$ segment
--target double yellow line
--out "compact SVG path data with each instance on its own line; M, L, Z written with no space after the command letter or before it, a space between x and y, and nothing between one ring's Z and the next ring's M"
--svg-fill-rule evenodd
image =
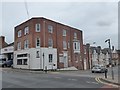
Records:
M99 77L96 77L95 80L99 83L105 84L108 85L115 87L119 88L118 87L120 86L112 84L101 81Z

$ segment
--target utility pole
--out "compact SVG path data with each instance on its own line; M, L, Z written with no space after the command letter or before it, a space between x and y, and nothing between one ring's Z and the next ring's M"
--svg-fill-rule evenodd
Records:
M44 70L44 52L42 56L43 56L43 72Z
M106 43L107 41L109 45L110 55L110 59L109 63L111 66L111 71L113 81L114 79L113 65L112 58L111 46L110 39L108 39L104 42Z

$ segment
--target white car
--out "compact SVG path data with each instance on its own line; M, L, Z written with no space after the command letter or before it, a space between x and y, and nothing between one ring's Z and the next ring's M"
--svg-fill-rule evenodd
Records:
M92 73L99 72L100 73L104 73L108 71L107 68L106 68L103 66L97 66L92 68Z

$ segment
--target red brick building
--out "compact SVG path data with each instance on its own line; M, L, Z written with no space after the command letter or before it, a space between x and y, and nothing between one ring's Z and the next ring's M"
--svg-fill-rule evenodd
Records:
M58 69L59 68L62 68L74 66L79 69L83 69L84 65L83 67L83 38L82 31L78 29L62 24L45 18L41 17L37 18L32 18L25 22L15 27L15 30L14 37L15 35L14 42L15 57L14 60L15 67L19 66L19 68L22 68L22 66L25 68L22 63L26 63L29 67L28 69L32 69L29 64L30 64L30 60L33 61L31 57L31 56L33 52L34 54L34 50L32 52L27 50L27 57L31 59L25 60L25 61L21 59L21 60L22 61L18 60L19 55L17 54L21 54L25 52L26 52L25 50L33 49L39 50L41 49L39 48L43 48L43 51L37 51L38 53L40 52L40 57L42 60L43 61L39 62L43 64L42 66L41 69L45 68L43 67L49 65L49 62L47 63L46 60L47 62L47 58L44 60L44 57L49 57L48 58L48 62L51 58L51 62L54 60L55 52L51 54L50 53L52 49L56 49L56 58L57 64L52 64L52 66L56 65ZM40 68L40 64L34 69L38 69ZM45 66L43 62L45 61L47 64ZM46 53L44 51L44 48L46 48ZM44 55L43 54L42 52L44 52ZM48 53L49 51L49 54L46 54ZM47 55L47 56L43 56L45 55ZM37 61L36 62L37 64Z

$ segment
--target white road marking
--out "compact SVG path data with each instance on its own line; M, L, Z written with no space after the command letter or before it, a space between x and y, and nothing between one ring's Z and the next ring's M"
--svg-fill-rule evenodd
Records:
M77 79L69 79L67 80L77 81Z
M8 85L7 88L13 87L15 85Z
M98 84L97 82L92 82L86 81L86 83Z
M56 77L54 78L60 79L62 77Z

